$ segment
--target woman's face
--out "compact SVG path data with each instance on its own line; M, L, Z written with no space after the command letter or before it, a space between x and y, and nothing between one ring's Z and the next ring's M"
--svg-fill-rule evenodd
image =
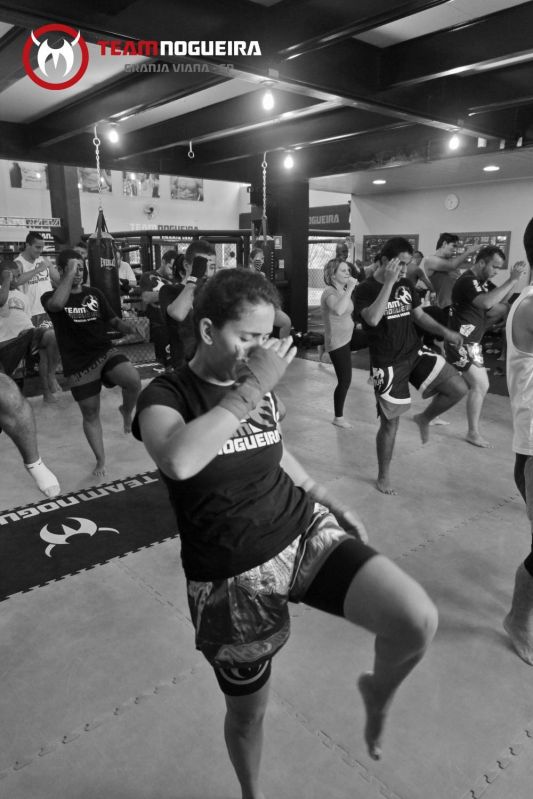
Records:
M215 367L218 372L216 376L220 379L235 379L236 367L240 361L245 361L251 349L266 343L271 336L273 327L275 311L273 306L269 303L262 302L258 304L245 303L239 319L226 322L222 328L211 327L211 337L213 345L211 350Z
M350 269L347 263L341 262L337 268L334 275L334 280L338 283L344 286L348 281L351 275Z

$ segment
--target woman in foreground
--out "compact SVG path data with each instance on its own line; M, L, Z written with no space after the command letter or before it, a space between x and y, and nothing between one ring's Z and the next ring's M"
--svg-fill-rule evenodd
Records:
M291 339L270 338L279 298L274 287L263 276L247 270L223 270L207 281L195 296L194 317L199 348L190 363L174 373L159 376L146 387L139 398L133 430L158 465L178 521L191 615L196 631L196 645L211 664L226 701L224 732L229 755L241 786L242 799L260 799L259 774L263 735L263 720L267 704L273 656L289 638L288 602L302 602L363 627L376 635L373 672L361 675L358 682L366 712L365 738L371 758L380 759L384 721L396 689L422 657L437 628L437 612L422 588L390 561L367 546L365 528L359 519L313 480L283 446L279 425L279 403L273 390L296 354Z

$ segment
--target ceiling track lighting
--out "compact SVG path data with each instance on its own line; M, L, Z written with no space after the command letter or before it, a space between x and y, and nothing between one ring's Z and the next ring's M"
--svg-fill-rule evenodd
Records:
M448 146L450 150L455 151L459 149L461 145L461 139L458 133L454 133L451 137L448 142Z
M262 97L262 103L263 109L269 111L273 109L275 105L275 101L274 96L271 90L272 86L274 85L272 81L266 80L261 82L265 90Z
M284 168L288 170L292 169L294 166L294 160L292 151L287 151L284 158L283 163Z
M110 127L107 133L107 137L109 142L115 144L119 142L120 138L119 132L116 123L111 123Z

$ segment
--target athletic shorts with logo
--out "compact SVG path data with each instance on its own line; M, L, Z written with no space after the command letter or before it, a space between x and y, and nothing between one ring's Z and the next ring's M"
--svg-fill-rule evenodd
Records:
M479 368L484 368L484 361L481 343L471 343L465 342L462 346L458 347L447 342L445 346L446 355L448 362L454 366L458 371L463 372L467 371L471 366L475 366Z
M188 580L187 584L189 608L196 633L196 648L201 651L214 668L217 679L224 693L231 695L242 695L256 692L269 679L272 657L287 642L290 632L289 602L302 602L342 617L344 597L355 574L376 552L342 529L327 508L315 502L314 512L308 527L281 552L269 561L233 577L208 582Z
M115 348L111 348L106 353L85 369L72 375L68 378L69 382L69 387L75 400L79 401L99 394L103 385L111 389L115 384L106 376L108 372L121 363L129 362L129 359Z
M455 376L457 372L441 355L426 347L421 347L408 359L390 366L372 367L372 374L378 409L387 419L393 419L404 413L409 409L411 402L409 383L421 392L423 398L427 398L437 393L439 385Z

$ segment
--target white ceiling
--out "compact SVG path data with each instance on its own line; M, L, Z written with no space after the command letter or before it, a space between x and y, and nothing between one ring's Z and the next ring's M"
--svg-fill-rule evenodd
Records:
M310 188L313 189L359 195L375 195L438 188L452 188L464 185L487 184L504 181L533 180L533 150L529 149L522 150L518 149L511 152L500 152L490 154L449 158L428 163L414 163L403 166L378 169L310 179ZM483 171L483 167L490 164L500 166L500 171L488 173ZM383 179L387 181L385 185L375 185L371 182L376 179Z
M449 0L449 2L425 11L420 12L355 37L360 40L379 47L384 47L408 40L439 30L455 26L469 21L478 17L488 15L514 6L523 4L526 0Z

